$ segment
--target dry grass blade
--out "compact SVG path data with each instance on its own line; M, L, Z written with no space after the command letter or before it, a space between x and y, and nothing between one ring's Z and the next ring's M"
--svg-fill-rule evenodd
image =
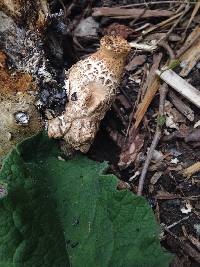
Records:
M168 24L169 23L173 22L174 20L178 18L182 15L184 11L181 12L171 17L170 18L163 21L154 26L153 26L146 30L142 32L142 34L143 36L155 30Z
M165 36L160 39L157 43L158 44L164 40L167 40L169 36L180 22L187 13L189 11L190 7L191 6L187 5L186 4L185 9L181 15L181 16L177 18L175 22L174 22L172 26L166 34Z

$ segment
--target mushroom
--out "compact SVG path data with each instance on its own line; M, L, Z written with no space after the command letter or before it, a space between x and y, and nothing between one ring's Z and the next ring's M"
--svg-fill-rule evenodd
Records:
M65 142L68 151L80 150L81 152L86 153L89 149L99 128L100 123L111 106L116 97L117 89L121 79L126 58L130 50L130 46L126 40L119 36L104 36L100 42L100 49L96 52L85 59L77 62L68 72L68 76L65 81L69 101L66 105L64 113L60 116L49 120L48 125L48 134L50 138L62 138Z

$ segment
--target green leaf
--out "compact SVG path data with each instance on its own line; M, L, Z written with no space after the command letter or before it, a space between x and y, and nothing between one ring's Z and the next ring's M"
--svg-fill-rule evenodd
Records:
M59 150L55 142L48 139L43 133L26 140L15 148L7 157L2 168L0 176L0 182L6 184L8 193L4 198L0 199L0 266L27 267L97 267L168 267L172 257L161 249L158 238L159 228L155 221L153 212L143 197L138 197L126 190L120 191L116 190L117 178L112 175L106 175L102 172L106 167L105 163L100 164L89 159L85 156L80 156L68 161L58 160Z
M166 122L166 116L164 115L159 115L161 116L157 116L159 117L157 118L159 126L162 127Z
M172 60L168 66L167 66L162 70L161 71L160 75L159 75L160 77L163 73L164 72L167 70L168 70L172 69L171 70L175 69L179 64L180 66L181 61L178 59L174 59L176 60Z

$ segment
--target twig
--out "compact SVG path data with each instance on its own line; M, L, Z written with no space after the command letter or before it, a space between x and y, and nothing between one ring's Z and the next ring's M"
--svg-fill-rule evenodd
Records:
M140 103L136 112L134 115L135 121L135 123L132 128L136 129L139 125L143 118L145 113L147 110L152 100L156 93L159 88L160 83L158 79L156 78L155 71L156 66L159 66L162 56L162 53L159 53L153 57L153 65L147 78L147 80L145 84L143 86L142 91L146 91L145 95L141 103Z
M190 1L190 2L182 0L176 1L178 0L172 0L170 1L156 1L148 2L148 5L163 4L174 4L172 3L176 4L177 3L182 4L186 3L184 4L196 4L196 1ZM126 8L139 6L146 5L146 3L137 3L133 4L125 5L120 6L120 8Z
M193 10L189 21L187 25L183 35L185 36L188 29L190 25L197 13L200 7L200 2L198 1L197 1L195 6Z
M181 13L176 14L173 16L165 20L164 20L156 25L152 26L148 29L142 32L142 36L138 38L140 40L142 37L143 36L155 30L168 24L169 23L170 23L177 18L182 15L184 11L179 12Z
M68 17L71 13L71 11L74 7L76 3L76 0L74 2L73 0L71 4L70 4L65 12L66 13L66 17Z
M200 263L200 255L198 251L191 246L186 242L182 240L172 232L168 229L166 227L166 232L170 234L173 238L173 247L180 248L182 249L185 254L190 256L192 258L198 263Z
M174 58L175 60L175 55L172 49L168 43L167 41L163 41L158 44L165 49L169 55L170 59L170 63Z
M175 226L176 226L182 222L190 218L190 216L185 216L187 217L184 217L177 221L168 226L164 227L165 231L167 229L170 229L174 227Z
M198 90L177 74L171 69L167 69L162 71L157 70L156 72L160 77L163 80L175 90L199 108L200 108L200 91Z
M180 58L180 62L181 61L183 65L182 64L182 69L180 73L180 74L182 77L186 77L196 64L199 61L200 57L200 52L199 54L200 46L200 39L198 39ZM189 38L189 41L193 39L192 37L196 37L196 33L197 35L200 31L200 27L199 26L194 29L194 30L187 39L185 44L187 45Z
M155 49L158 47L154 45L142 44L144 43L139 43L132 41L133 42L129 42L129 46L130 44L131 48L135 48L135 49L147 51L151 52L155 50Z
M188 120L193 121L194 121L194 112L186 103L181 100L180 96L178 97L172 90L171 92L170 90L169 95L170 100L172 103L181 114L183 114Z
M199 252L200 250L200 244L199 240L190 234L188 234L188 233L185 226L183 224L182 226L182 230L184 234L185 237L198 249Z
M183 172L183 174L184 176L189 178L194 174L200 171L200 162L197 162L192 165L186 168Z
M143 15L146 11L148 7L147 7L145 8L144 8L143 12L139 14L137 18L136 18L132 21L130 22L130 26L132 26L141 18L142 18Z
M62 0L59 0L60 3L63 9L64 15L65 20L67 16L67 14L65 5Z
M143 188L145 179L148 169L150 163L152 158L153 153L161 137L162 131L161 123L160 118L162 118L164 115L164 105L168 89L168 85L165 83L160 86L160 96L159 111L159 115L158 115L156 131L151 145L146 158L142 171L139 181L139 183L137 195L142 195Z
M200 36L200 31L198 32L197 33L197 34L193 36L193 38L188 42L186 41L185 45L180 48L180 51L179 49L176 55L176 58L178 58L184 54L192 45L192 44L196 42L197 38L198 40Z
M189 5L186 5L185 9L181 15L179 18L178 16L178 18L167 33L166 34L166 35L159 40L158 40L157 44L158 44L163 41L168 39L169 36L177 25L178 25L187 12L189 11L190 7Z
M147 88L152 84L155 78L155 73L157 66L159 66L163 55L161 54L163 53L158 53L160 54L154 54L153 57L153 64L150 70L147 78L146 81L143 86L142 91L143 95L147 92Z
M162 228L161 235L162 236L164 236L164 232L176 226L184 221L189 219L190 217L191 216L187 216L185 217L184 217L168 226L161 224L161 230Z
M174 12L167 10L163 10L155 9L153 10L147 9L146 8L144 13L144 9L136 8L128 9L124 9L117 7L100 7L98 8L93 8L93 11L92 16L94 17L98 17L100 16L105 17L120 18L124 19L131 18L138 18L142 13L142 18L159 17L169 17L173 16Z

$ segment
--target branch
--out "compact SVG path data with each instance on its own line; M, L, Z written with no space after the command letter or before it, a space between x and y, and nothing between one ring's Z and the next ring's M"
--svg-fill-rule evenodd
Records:
M167 91L168 93L168 85L165 83L160 86L160 98L159 109L159 113L157 121L157 125L155 134L150 148L148 152L147 157L144 164L141 175L139 181L139 183L137 195L142 195L143 188L145 180L149 165L151 161L153 153L161 137L162 131L162 127L160 120L164 115L164 107Z

